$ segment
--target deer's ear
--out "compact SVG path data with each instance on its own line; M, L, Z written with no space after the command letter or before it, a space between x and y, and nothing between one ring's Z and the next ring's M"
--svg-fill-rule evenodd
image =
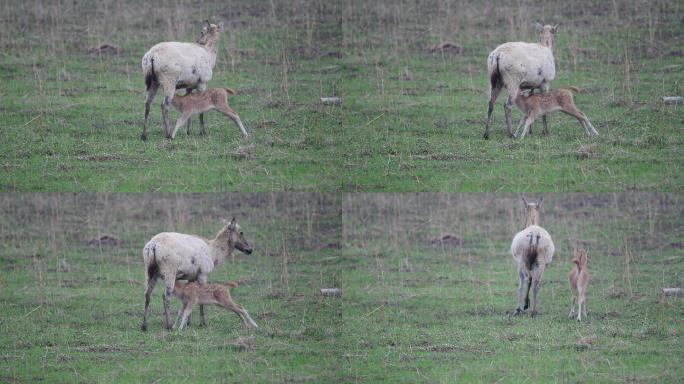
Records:
M543 25L541 23L537 22L536 21L533 25L535 29L535 32L540 33L543 31Z
M555 33L558 29L560 25L560 23L556 24L552 27L552 33Z
M544 200L542 196L537 204L537 208L540 209L541 209L541 208L543 204L543 200Z
M521 196L522 201L525 207L529 204L528 203L525 197L523 196Z
M224 23L222 20L220 23L219 21L218 27L218 31L224 31Z

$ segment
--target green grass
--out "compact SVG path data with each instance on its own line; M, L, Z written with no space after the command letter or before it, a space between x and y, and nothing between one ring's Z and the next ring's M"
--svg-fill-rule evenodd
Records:
M338 341L345 357L344 373L350 382L680 382L684 376L682 367L684 328L681 297L664 297L659 289L666 286L681 286L683 277L681 197L664 195L572 195L554 194L547 197L541 224L551 232L558 251L546 271L539 297L541 315L534 318L511 316L516 304L516 268L508 251L512 237L520 228L518 197L507 195L462 195L424 194L416 195L365 195L349 197L345 203L345 246L340 257L340 268L354 270L342 279L344 291L345 336ZM567 280L572 249L585 246L589 251L590 282L587 299L589 318L581 323L567 318L570 298ZM431 239L453 234L461 243L453 246L434 245Z
M3 312L0 318L0 382L149 382L159 380L166 382L302 382L313 376L323 380L335 377L335 343L340 320L334 299L322 297L318 291L321 286L334 285L335 273L324 260L340 241L339 197L313 194L236 195L167 195L153 198L149 195L45 195L1 196L2 230L0 297ZM260 328L256 331L247 330L235 314L213 307L207 311L207 327L192 326L181 332L167 332L162 329L161 287L158 283L153 297L149 331L141 332L144 280L141 250L147 238L162 230L175 230L211 236L218 230L223 212L236 213L255 251L251 256L239 255L213 272L212 281L247 279L243 285L232 290L232 298L249 310ZM121 242L120 246L89 246L86 241L102 234L115 235ZM235 345L240 339L248 341L246 346ZM171 306L176 311L179 303L174 299Z
M69 3L9 2L2 6L0 110L2 114L0 152L0 191L283 191L682 191L683 105L663 105L662 96L684 94L682 4L669 1L653 1L645 14L635 1L612 3L585 0L576 2L550 1L543 6L481 3L449 4L434 1L408 2L307 2L294 6L264 2L195 4L183 1L167 5L150 2L75 2ZM209 16L226 21L227 31L222 37L212 86L231 86L239 92L230 102L254 135L255 156L245 159L233 154L243 143L236 126L215 112L207 115L208 137L197 136L197 118L190 138L183 135L172 142L162 139L159 97L151 113L150 140L140 142L144 98L140 59L147 48L162 40L194 41L201 21ZM491 141L482 141L488 89L485 61L488 52L502 42L513 40L533 41L532 20L563 23L556 38L557 86L576 85L587 89L575 99L602 135L588 140L577 122L562 114L550 116L551 136L534 135L517 142L504 135L501 101L497 105ZM88 49L106 41L122 48L120 55L90 55ZM447 41L461 45L461 53L430 53L427 46ZM324 96L340 96L341 106L322 106L318 99Z
M521 224L519 197L505 194L373 194L278 194L179 195L73 194L0 195L0 270L0 381L9 382L298 382L680 382L684 376L684 330L682 297L665 297L660 289L684 284L682 196L661 194L548 194L542 214L542 224L552 235L558 252L545 272L539 298L539 317L511 317L516 298L516 271L507 248ZM234 314L211 306L207 313L208 327L192 326L179 333L162 330L160 285L153 296L149 332L140 331L144 292L141 250L147 238L164 229L213 236L220 218L236 213L255 252L249 256L240 254L213 272L210 281L246 279L246 283L231 291L235 300L246 308L261 328L249 331ZM580 323L567 318L570 297L566 277L573 248L588 248L591 279L587 295L588 319ZM120 246L88 246L87 241L103 234L117 236ZM449 234L458 239L455 245L437 246L430 240ZM318 289L324 287L340 287L340 297L322 297Z

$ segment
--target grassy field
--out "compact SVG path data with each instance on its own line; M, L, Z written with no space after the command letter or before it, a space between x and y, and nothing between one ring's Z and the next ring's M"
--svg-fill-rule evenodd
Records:
M558 250L546 273L540 293L540 315L534 318L510 316L515 305L516 271L507 249L522 220L518 196L475 194L352 194L160 195L95 194L87 195L0 195L0 271L0 381L13 383L60 382L328 382L680 382L684 377L684 308L681 297L664 297L660 288L684 285L682 196L662 194L547 194L541 222L554 237ZM213 236L220 218L236 214L256 252L249 256L240 254L210 275L212 281L244 279L243 285L231 291L235 300L249 310L261 329L249 332L233 314L211 307L206 328L193 326L181 332L164 332L161 323L161 289L155 291L149 332L140 332L143 298L141 248L149 237L164 229ZM588 319L580 324L567 318L569 295L566 279L572 248L588 247L592 277L588 293ZM324 287L340 287L340 297L322 297L318 289ZM99 244L93 241L105 234L116 237L118 244ZM451 235L449 244L433 241Z
M340 201L338 197L309 194L217 195L32 195L0 196L1 231L0 268L3 272L0 279L0 382L14 383L101 382L297 382L334 379L338 363L336 349L341 318L336 298L321 297L320 287L337 285L336 266L325 262L339 245L341 230ZM220 218L236 214L255 252L249 256L238 254L210 276L212 281L244 279L243 285L232 290L233 299L249 310L260 329L253 332L246 329L235 314L212 307L207 313L207 328L193 326L180 333L162 331L161 289L158 284L153 297L149 332L141 332L144 280L141 250L148 238L162 230L175 230L212 237L220 227ZM92 243L105 234L116 237L118 245Z
M516 304L517 273L509 251L511 238L522 226L522 209L518 196L471 194L368 195L350 197L344 204L344 236L340 267L354 271L341 278L345 293L343 297L344 335L339 341L346 382L536 382L542 383L563 382L681 382L683 377L684 308L681 297L664 297L659 289L684 283L682 196L662 195L602 195L547 194L541 223L552 234L557 250L552 263L545 272L539 298L541 314L535 318L511 316ZM574 247L586 247L589 252L589 269L592 275L587 298L589 319L581 323L568 319L570 295L566 280ZM448 244L433 241L451 235Z
M593 0L533 2L355 2L333 1L204 3L181 0L173 2L51 1L7 1L0 5L0 110L4 118L0 122L0 191L284 191L681 191L683 186L683 105L663 105L662 96L683 95L684 6L679 1L650 1L646 10L639 1L607 2ZM219 114L208 114L208 137L182 136L171 142L161 139L160 97L153 106L150 141L140 142L144 96L140 60L145 50L161 40L195 41L202 19L225 20L228 31L222 36L212 86L231 86L240 92L230 101L254 136L255 151L248 159L236 154L244 144L237 129ZM502 107L497 105L492 141L482 141L488 89L485 61L489 51L502 42L514 40L534 41L532 21L561 22L556 49L557 76L553 86L576 85L587 90L575 98L602 135L588 140L577 122L565 116L551 116L551 136L534 135L518 142L504 136ZM90 49L104 43L116 44L122 50L116 55L88 53ZM340 106L323 106L318 98L335 95L343 99ZM428 47L452 42L452 50L432 52Z

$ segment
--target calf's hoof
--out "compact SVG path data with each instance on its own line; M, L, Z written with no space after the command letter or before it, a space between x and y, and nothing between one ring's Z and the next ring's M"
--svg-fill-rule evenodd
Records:
M147 330L147 325L145 324L144 323L141 327L141 331L146 332Z
M147 140L147 136L144 132L143 134L141 134L140 138L142 141L146 141Z
M490 134L486 133L483 135L483 139L487 140L489 139L489 135Z
M514 314L514 316L520 316L522 312L523 311L519 308L516 308Z

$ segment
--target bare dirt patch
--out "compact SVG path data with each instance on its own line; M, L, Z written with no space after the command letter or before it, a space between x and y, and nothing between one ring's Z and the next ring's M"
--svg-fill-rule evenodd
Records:
M112 247L119 247L122 243L120 239L115 236L106 234L98 237L84 240L83 243L91 247L109 246Z
M120 47L113 44L105 43L95 47L93 47L88 50L89 54L94 56L105 55L111 55L115 56L119 55L122 51Z
M446 234L444 235L430 238L429 241L430 245L434 247L460 247L465 244L464 240L460 237L454 234Z
M457 43L453 42L443 42L445 43L431 45L427 48L429 52L433 53L444 54L463 54L464 50L463 46Z

